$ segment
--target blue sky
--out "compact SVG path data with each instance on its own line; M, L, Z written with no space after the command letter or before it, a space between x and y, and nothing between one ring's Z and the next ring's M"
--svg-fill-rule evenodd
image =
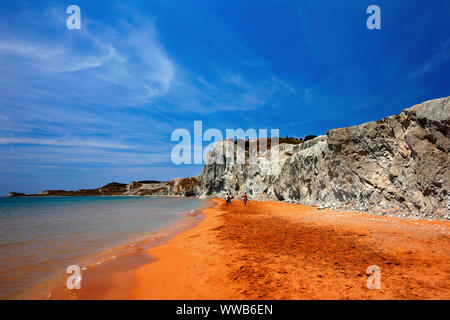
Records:
M0 7L0 196L12 191L32 193L45 189L71 189L95 187L114 181L127 183L134 180L159 179L163 180L199 174L201 166L176 166L171 163L170 152L176 143L170 141L171 132L178 128L193 129L194 120L202 120L204 129L217 128L224 132L226 128L278 128L281 136L303 137L309 134L324 134L329 129L376 120L423 101L449 95L450 72L450 2L446 0L424 1L407 0L389 1L327 1L323 0L261 1L234 0L206 1L38 1L2 0ZM66 9L71 3L81 7L82 30L66 29ZM373 3L381 8L382 30L366 29L366 8Z

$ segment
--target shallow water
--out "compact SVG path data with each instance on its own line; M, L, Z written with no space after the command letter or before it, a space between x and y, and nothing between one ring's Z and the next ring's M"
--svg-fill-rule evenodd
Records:
M56 275L64 273L69 265L79 265L89 260L93 261L108 249L129 243L175 222L186 212L204 206L204 201L196 199L161 197L56 197L0 198L0 299L21 298L27 290L50 279Z

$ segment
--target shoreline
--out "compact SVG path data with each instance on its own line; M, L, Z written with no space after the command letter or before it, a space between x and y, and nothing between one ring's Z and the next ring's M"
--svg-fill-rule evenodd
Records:
M125 273L141 265L152 262L155 258L145 254L145 250L164 243L177 234L195 226L203 219L202 209L210 205L206 200L205 203L197 209L189 210L181 214L177 220L172 222L167 225L141 236L125 240L121 244L105 249L100 252L93 253L87 258L78 262L82 275L81 290L70 290L66 288L66 280L70 275L63 272L57 274L37 284L21 293L17 294L17 299L34 300L80 300L107 299L104 294L97 291L103 291L112 285L110 283L120 275L120 283L125 276L129 281L133 280ZM127 299L126 291L119 294L113 295L108 299ZM127 287L123 285L120 291L124 291Z
M209 232L221 229L220 213L217 208L222 200L216 199L210 199L215 205L203 210L204 218L198 225L175 236L165 244L151 248L145 252L157 260L141 267L134 274L134 285L131 300L165 300L169 299L180 300L195 300L200 299L215 300L219 299L230 300L238 293L233 286L229 286L223 274L219 269L226 264L226 256L221 256L209 237Z

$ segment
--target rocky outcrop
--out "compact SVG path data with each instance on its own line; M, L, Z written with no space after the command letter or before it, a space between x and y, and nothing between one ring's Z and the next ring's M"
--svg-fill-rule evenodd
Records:
M450 140L449 135L450 113L450 97L422 103L405 110L400 114L357 126L330 130L326 136L320 136L297 145L289 144L280 144L279 149L280 159L278 171L271 175L266 174L271 151L259 153L255 164L217 164L218 157L223 157L222 161L227 161L222 150L235 144L231 141L223 141L216 144L208 157L208 161L199 177L199 190L203 197L222 196L228 192L237 195L247 192L250 197L256 199L275 199L323 207L362 211L406 217L448 220L450 207L449 191L450 181Z
M197 194L198 192L198 187L199 183L197 178L174 178L169 184L170 186L169 193L175 195L192 196Z
M134 182L130 183L127 187L128 191L123 194L130 195L138 195L142 196L149 195L169 195L169 182L148 181L150 182Z
M46 190L42 191L38 194L32 196L91 196L114 195L120 195L127 191L127 185L115 182L112 182L102 187L93 189L82 189L74 191L58 190Z
M22 197L27 195L25 193L11 192L8 194L8 197Z
M186 196L188 197L196 195L198 191L198 180L195 178L176 178L169 182L145 181L137 182L133 182L128 185L128 191L124 194L131 195L165 195Z

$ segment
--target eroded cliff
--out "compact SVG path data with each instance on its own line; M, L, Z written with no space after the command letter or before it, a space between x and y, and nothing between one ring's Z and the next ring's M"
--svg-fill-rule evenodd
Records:
M327 134L297 145L287 144L279 144L280 170L272 175L264 174L271 151L258 155L256 164L217 164L217 157L224 157L223 161L226 162L223 150L234 141L224 141L217 143L209 155L210 164L206 164L198 178L199 184L197 191L204 197L221 196L229 192L238 196L245 191L253 199L265 199L269 198L317 206L351 210L358 210L381 214L430 219L449 219L450 152L449 126L450 120L450 97L422 103L404 110L400 114L357 126L330 130Z

